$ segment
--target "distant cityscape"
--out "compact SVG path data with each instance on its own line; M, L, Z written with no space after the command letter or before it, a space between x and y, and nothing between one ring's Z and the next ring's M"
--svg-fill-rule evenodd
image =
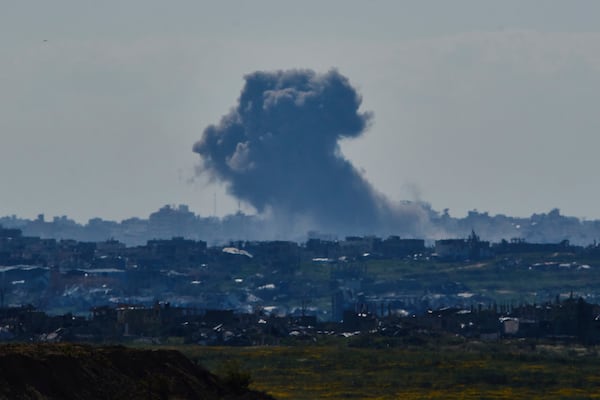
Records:
M279 341L281 337L315 335L318 331L343 334L392 328L400 322L403 333L409 324L418 330L438 329L473 336L530 335L562 337L589 342L600 342L600 332L597 282L600 263L600 247L594 242L584 246L565 240L535 243L519 238L485 241L472 229L462 237L429 240L416 238L361 236L336 237L311 232L305 241L273 240L231 240L227 242L197 240L192 228L205 224L224 233L241 221L250 226L255 217L237 215L225 220L198 218L182 206L164 208L137 224L94 221L82 226L61 217L52 222L6 219L25 228L0 227L0 339L55 340L120 340L125 338L179 336L187 341L209 344L255 344ZM512 227L520 232L539 232L540 226L557 229L576 222L553 212L530 218L530 229ZM459 225L491 218L484 214L472 213L465 220L451 220ZM155 238L138 245L144 235L167 236L173 233L188 234L165 239ZM48 236L77 234L88 240L58 239ZM542 282L521 286L524 275ZM129 239L128 244L115 238L118 231ZM24 234L39 228L44 235ZM136 225L138 230L123 231Z
M467 216L460 218L450 216L447 210L440 212L434 210L426 203L417 203L427 216L419 227L406 227L399 223L396 230L353 232L316 230L300 232L296 229L280 226L268 218L260 215L250 215L239 212L222 217L196 215L185 205L167 205L150 214L148 218L130 218L117 222L94 217L84 224L78 223L67 216L54 217L48 221L42 213L34 220L14 216L0 217L0 225L6 228L20 229L24 235L56 240L67 239L89 242L116 240L128 246L144 245L148 240L178 237L204 241L211 245L225 244L231 241L284 240L304 242L310 238L321 238L331 240L357 235L394 236L423 239L430 244L435 240L453 237L466 237L474 230L483 240L494 241L517 239L532 243L555 243L567 240L573 244L585 246L596 242L600 237L600 220L586 220L562 215L558 209L525 217L512 217L504 215L491 215L486 212L470 211Z

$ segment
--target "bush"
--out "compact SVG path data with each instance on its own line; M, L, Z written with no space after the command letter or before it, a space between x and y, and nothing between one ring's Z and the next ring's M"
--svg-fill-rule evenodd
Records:
M237 394L243 393L249 390L249 386L252 382L251 374L247 371L242 370L239 362L235 360L228 360L218 369L218 374L223 384Z

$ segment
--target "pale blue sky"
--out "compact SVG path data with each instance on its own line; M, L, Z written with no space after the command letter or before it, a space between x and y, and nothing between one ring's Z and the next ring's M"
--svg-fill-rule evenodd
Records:
M284 68L310 68L323 72L334 67L347 76L363 95L363 108L374 112L374 124L362 138L343 144L344 153L376 187L394 201L419 199L430 202L438 211L449 207L451 215L462 216L470 209L524 216L558 207L566 214L600 219L600 186L596 183L600 122L600 36L598 21L600 2L594 1L273 1L2 1L0 14L0 215L16 214L23 217L67 215L83 222L94 216L113 219L147 215L163 205L185 203L201 215L213 214L213 195L217 193L219 215L236 210L237 202L224 194L224 189L193 175L198 156L190 150L208 124L215 123L234 106L246 72Z

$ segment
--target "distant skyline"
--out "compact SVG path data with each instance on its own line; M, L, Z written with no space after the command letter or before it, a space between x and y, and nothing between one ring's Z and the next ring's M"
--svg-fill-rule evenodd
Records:
M393 201L422 200L459 218L473 209L522 217L560 207L562 214L593 219L600 218L600 187L596 182L600 134L600 29L597 24L600 2L594 1L385 1L226 2L137 0L96 2L58 0L54 1L5 2L0 18L0 169L0 214L32 218L41 212L48 218L65 215L82 223L93 217L116 220L137 216L146 217L166 204L188 204L192 211L206 216L214 213L216 193L218 216L237 211L239 202L226 194L225 188L195 173L200 160L191 148L208 125L215 124L235 105L247 73L307 67L321 73L336 67L362 95L362 111L373 112L372 124L363 136L343 142L342 151L376 189ZM251 207L242 203L241 210L250 213Z

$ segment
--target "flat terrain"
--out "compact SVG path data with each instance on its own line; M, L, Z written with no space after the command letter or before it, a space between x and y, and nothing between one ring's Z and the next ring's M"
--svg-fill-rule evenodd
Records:
M600 398L600 360L595 349L520 342L498 343L465 342L461 343L428 343L421 346L407 346L387 348L369 348L353 347L361 344L361 338L322 345L303 345L275 347L236 348L184 346L177 349L213 370L218 370L220 365L231 359L239 360L242 369L250 371L253 379L252 388L266 391L280 399L483 399L547 399Z

